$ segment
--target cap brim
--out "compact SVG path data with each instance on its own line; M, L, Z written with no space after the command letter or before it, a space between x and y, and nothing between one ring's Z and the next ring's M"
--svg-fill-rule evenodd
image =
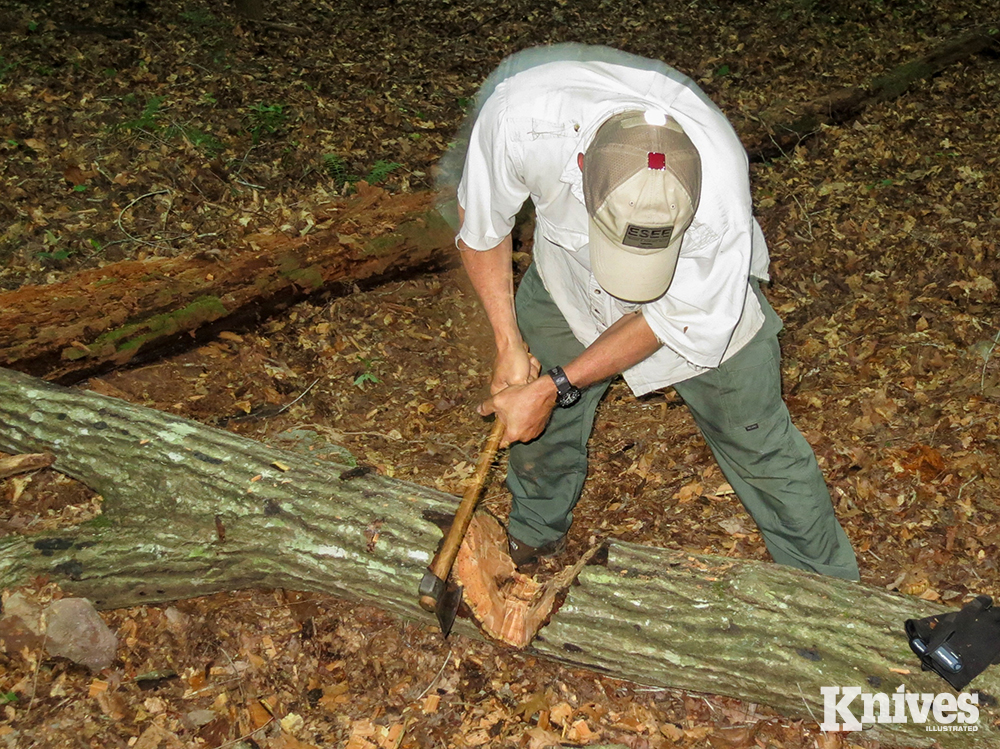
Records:
M665 248L649 254L638 254L607 237L591 216L589 220L589 252L592 270L597 281L605 291L622 300L637 303L653 301L665 293L673 279L683 236L683 231Z

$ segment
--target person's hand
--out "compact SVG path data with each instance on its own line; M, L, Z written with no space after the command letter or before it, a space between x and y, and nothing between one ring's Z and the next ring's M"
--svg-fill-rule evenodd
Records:
M525 385L533 381L538 377L541 366L539 360L529 353L526 344L520 343L498 351L494 366L493 377L491 383L491 395L495 395L506 388L517 385Z
M523 385L511 385L496 393L480 405L476 411L485 416L494 413L508 426L500 445L504 448L513 442L527 442L537 437L544 431L555 404L557 392L554 382L548 377L535 378L531 383Z

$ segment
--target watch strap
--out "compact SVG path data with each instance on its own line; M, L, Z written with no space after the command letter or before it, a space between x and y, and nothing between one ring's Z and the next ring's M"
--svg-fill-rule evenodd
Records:
M563 369L559 366L555 366L548 371L547 373L553 380L557 388L559 395L564 395L572 390L574 387L566 375Z

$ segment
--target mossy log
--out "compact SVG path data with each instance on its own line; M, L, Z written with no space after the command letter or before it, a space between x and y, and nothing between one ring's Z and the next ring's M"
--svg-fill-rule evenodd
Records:
M228 248L225 253L125 261L82 272L55 284L26 287L0 294L0 365L67 385L125 363L143 361L190 346L221 331L248 328L270 314L321 290L351 289L354 283L380 283L390 278L439 267L453 260L453 231L435 208L431 193L394 195L363 185L358 196L318 212L320 229L303 237L280 234L249 236L240 248Z
M103 514L85 526L37 536L0 537L0 588L9 588L41 574L106 608L165 601L248 587L277 587L321 592L374 605L411 620L435 621L418 606L417 585L443 534L432 520L433 513L454 513L456 497L356 469L343 451L333 447L294 452L86 391L71 390L9 370L0 370L0 449L11 453L52 452L56 468L103 494ZM644 684L721 694L769 705L794 718L823 720L822 686L861 686L865 692L893 693L899 685L919 694L949 691L936 675L921 673L903 635L903 620L941 612L940 606L866 586L766 564L686 554L612 542L607 566L586 566L564 602L528 648L539 655ZM1000 745L999 712L985 703L976 733L930 733L920 723L883 724L870 731L888 746L994 747ZM973 684L985 693L1000 694L1000 673L986 672ZM470 620L458 620L455 631L480 637Z
M978 28L946 43L922 57L899 66L861 86L843 88L813 100L801 103L782 102L771 107L757 117L767 130L764 134L746 139L746 145L751 161L762 162L783 156L804 140L818 132L823 125L843 123L857 116L866 108L877 103L899 97L918 81L930 78L952 64L989 50L1000 50L1000 31L995 26Z

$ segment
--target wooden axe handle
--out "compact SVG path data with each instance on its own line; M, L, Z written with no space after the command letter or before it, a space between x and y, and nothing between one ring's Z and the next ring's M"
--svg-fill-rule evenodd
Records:
M463 498L457 510L452 524L440 550L430 567L431 572L440 580L445 581L450 572L473 515L484 483L506 429L505 424L497 417L491 432L479 456L474 474L464 493Z

